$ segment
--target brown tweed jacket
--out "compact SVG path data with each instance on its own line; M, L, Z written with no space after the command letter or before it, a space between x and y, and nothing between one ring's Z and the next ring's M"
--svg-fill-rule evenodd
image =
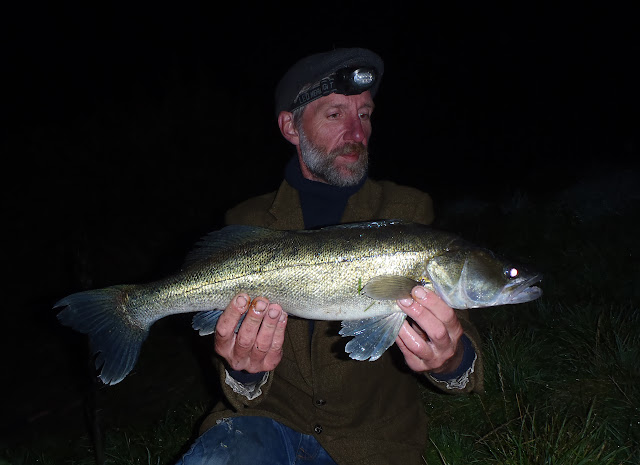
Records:
M343 352L347 339L338 335L341 323L319 321L315 323L310 345L308 321L290 316L287 326L283 359L262 388L263 394L251 401L235 393L226 385L224 365L217 360L226 401L221 401L203 423L201 433L211 427L221 418L242 415L253 415L270 417L298 431L315 436L338 464L422 464L421 455L427 443L427 425L424 409L419 398L418 377L444 389L442 385L427 375L415 375L406 368L401 354L395 344L376 362L353 361ZM404 219L429 225L433 219L432 201L428 194L389 182L379 182L368 180L360 191L350 198L342 219L343 223L384 219ZM297 191L284 181L277 191L247 200L229 211L226 218L227 224L248 224L280 229L303 229L303 218ZM456 392L468 392L482 389L482 366L478 336L464 311L457 314L478 355L475 368L465 389Z

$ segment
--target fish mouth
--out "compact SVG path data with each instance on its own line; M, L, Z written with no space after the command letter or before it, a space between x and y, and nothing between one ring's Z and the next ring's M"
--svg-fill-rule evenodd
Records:
M539 298L543 292L541 288L534 285L542 281L542 274L536 274L531 277L519 283L514 283L514 286L511 291L508 303L513 304L528 302ZM507 286L508 289L511 286Z

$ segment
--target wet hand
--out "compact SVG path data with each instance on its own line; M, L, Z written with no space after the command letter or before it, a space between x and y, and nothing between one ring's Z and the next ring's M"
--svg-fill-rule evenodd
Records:
M218 354L223 357L233 370L244 370L250 373L255 373L274 370L282 358L282 350L287 319L287 315L278 304L270 303L265 297L259 297L251 301L247 294L242 293L234 297L220 317L216 326L215 339L215 349ZM235 329L245 312L246 316L236 334Z
M449 306L433 292L427 290L421 286L417 286L412 289L412 298L398 300L398 305L414 322L405 321L401 329L396 342L403 354L407 364L413 371L420 372L446 373L455 371L461 363L464 352L464 348L461 338L463 331L462 327L453 309Z

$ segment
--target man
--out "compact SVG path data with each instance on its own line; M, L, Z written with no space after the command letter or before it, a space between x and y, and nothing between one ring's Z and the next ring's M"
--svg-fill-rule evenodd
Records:
M412 297L397 302L413 323L405 322L396 341L399 351L392 347L376 362L351 361L344 353L345 340L338 335L339 323L288 318L277 302L270 302L267 296L236 295L217 323L215 345L225 398L204 421L202 435L183 458L184 463L261 463L420 464L427 439L426 421L418 393L416 378L427 381L449 393L471 392L482 388L482 372L477 335L464 312L453 311L433 293L419 286L412 290ZM296 147L296 154L286 167L285 179L277 191L251 199L227 212L227 223L259 225L277 229L303 229L348 222L395 218L428 224L433 220L432 203L428 194L389 182L377 182L367 178L368 148L375 97L383 72L383 62L374 52L359 48L335 50L305 58L294 65L284 76L276 89L276 110L279 128L284 138ZM239 329L235 330L243 315L247 315Z

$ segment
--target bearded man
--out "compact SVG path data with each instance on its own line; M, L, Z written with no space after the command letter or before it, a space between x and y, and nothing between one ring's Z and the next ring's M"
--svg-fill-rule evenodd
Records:
M396 302L408 316L396 340L396 344L373 363L348 359L336 322L291 318L268 296L237 295L218 320L215 337L216 360L225 397L202 424L201 435L179 463L274 464L422 464L421 455L427 443L427 425L417 382L427 382L449 393L466 393L483 388L479 340L466 312L451 309L434 293L419 285L412 290L412 297ZM276 116L282 136L295 147L295 154L286 167L285 178L278 190L243 202L227 213L226 223L262 226L277 229L310 229L340 223L388 219L400 219L427 224L433 221L432 201L428 194L387 181L375 181L367 177L371 117L384 69L382 59L369 49L337 49L303 58L286 72L276 90Z

